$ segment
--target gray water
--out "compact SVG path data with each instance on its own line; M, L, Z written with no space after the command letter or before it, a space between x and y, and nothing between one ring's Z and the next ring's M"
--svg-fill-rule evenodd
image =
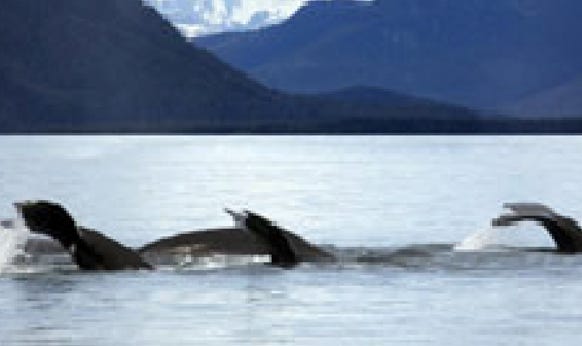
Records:
M60 202L85 226L95 228L132 247L182 231L231 225L231 219L221 211L225 207L256 210L315 243L354 252L376 254L377 261L366 263L305 264L288 271L259 264L180 267L152 272L82 273L76 270L43 270L36 264L0 272L0 345L349 345L426 344L461 345L579 345L582 340L582 256L562 256L551 253L523 251L519 249L454 251L453 245L485 233L496 244L513 247L552 247L549 237L534 223L496 232L489 229L490 219L500 213L503 202L520 201L544 202L563 213L582 220L582 154L582 137L105 137L0 137L0 218L15 217L11 202L28 199L48 199Z

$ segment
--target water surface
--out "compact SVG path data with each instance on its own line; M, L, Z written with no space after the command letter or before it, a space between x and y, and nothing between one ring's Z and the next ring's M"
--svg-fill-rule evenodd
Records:
M0 217L13 217L12 201L27 199L52 199L64 204L83 225L98 229L128 245L137 246L151 240L186 230L231 225L223 207L256 210L317 244L329 244L344 251L369 251L381 260L363 265L347 261L329 265L304 265L294 270L282 270L261 265L220 265L164 269L156 272L82 273L75 270L46 271L31 267L0 273L0 345L106 345L117 344L164 345L263 345L412 344L485 345L546 344L573 345L580 344L582 257L508 250L454 252L451 247L470 235L489 229L489 220L500 212L503 201L540 201L578 219L582 219L582 192L579 188L582 172L581 137L118 137L0 137ZM548 236L532 223L494 234L495 241L512 246L551 246Z

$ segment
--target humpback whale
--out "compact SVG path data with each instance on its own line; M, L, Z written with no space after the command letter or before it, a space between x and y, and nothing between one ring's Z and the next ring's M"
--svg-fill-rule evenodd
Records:
M220 253L242 255L270 255L272 265L284 268L290 268L302 262L325 262L334 261L335 257L331 254L310 243L301 237L289 231L283 229L261 215L248 211L237 213L227 209L225 211L231 215L235 222L235 227L188 232L160 239L145 245L138 249L139 253L148 258L154 258L169 253L178 253L196 256L206 253Z
M78 226L73 218L63 206L49 201L28 201L14 204L18 213L24 221L26 226L31 232L48 236L58 242L71 256L80 269L89 270L153 269L152 263L154 259L169 254L178 254L202 257L214 254L239 255L270 255L270 265L286 268L290 268L301 262L333 259L332 255L309 243L300 237L279 227L266 218L250 211L239 213L227 210L235 221L235 227L229 228L202 230L179 234L149 243L137 249L133 249L125 246L97 231Z
M500 216L492 220L492 226L497 227L505 227L513 225L520 221L535 221L545 228L557 246L557 252L569 254L582 252L582 230L575 220L569 217L561 215L545 205L537 203L505 203L504 208L508 209L512 212Z

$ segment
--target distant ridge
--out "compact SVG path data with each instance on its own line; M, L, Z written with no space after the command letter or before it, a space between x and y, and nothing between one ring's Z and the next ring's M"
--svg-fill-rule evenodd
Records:
M582 75L569 81L562 83L556 86L546 88L542 90L536 91L522 97L504 107L507 113L514 116L537 117L551 117L555 118L564 117L582 117Z
M375 105L379 105L395 107L414 107L420 105L424 105L434 107L440 106L446 108L451 107L451 104L436 101L431 99L412 96L390 91L376 87L362 86L353 86L329 92L324 92L316 95L317 96L337 101L348 102L354 102L362 104Z
M266 85L286 91L304 93L320 93L358 85L366 85L463 105L476 109L506 111L505 107L534 92L554 88L569 81L582 72L582 47L579 43L582 32L582 2L578 0L377 0L373 2L338 1L313 1L299 11L285 23L251 32L224 34L196 39L195 43L211 50L227 62L239 68ZM562 103L549 104L558 110Z

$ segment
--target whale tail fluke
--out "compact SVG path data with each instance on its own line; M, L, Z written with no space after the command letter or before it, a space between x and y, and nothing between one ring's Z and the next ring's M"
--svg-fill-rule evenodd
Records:
M498 217L492 220L492 226L497 227L503 227L515 225L518 221L537 221L542 222L546 220L555 220L562 217L553 210L545 205L538 203L506 203L502 206L506 209L510 209L511 213L502 214Z
M31 232L48 236L59 242L70 254L74 262L83 270L112 270L135 269L152 269L151 265L145 262L137 252L96 231L78 226L69 212L59 204L47 201L26 201L14 203L19 215L24 221L25 225Z
M291 268L299 263L299 258L284 230L268 219L256 213L246 210L241 213L238 213L225 209L235 219L235 223L241 221L244 227L243 228L255 236L259 240L265 244L269 250L271 258L271 264L277 266L284 268Z
M557 246L559 252L572 253L582 252L582 231L574 219L559 214L552 209L540 203L505 203L504 208L509 209L511 213L502 214L492 220L492 227L505 227L514 225L520 221L536 221L547 230Z

